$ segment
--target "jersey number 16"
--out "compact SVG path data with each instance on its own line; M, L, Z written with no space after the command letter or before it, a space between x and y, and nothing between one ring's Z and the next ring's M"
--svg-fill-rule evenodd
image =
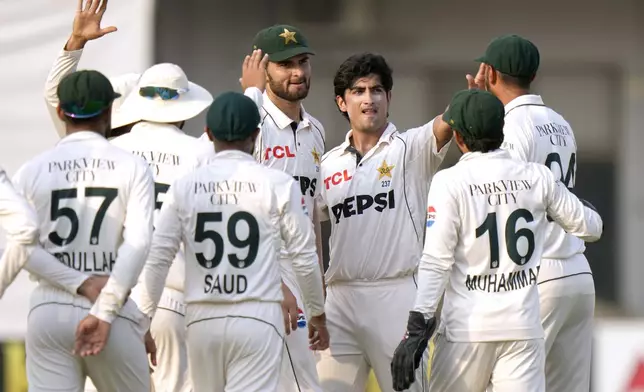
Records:
M520 266L525 265L530 259L535 249L535 243L534 234L530 229L526 228L516 229L516 224L519 219L523 219L527 222L532 222L534 219L533 215L526 209L517 209L510 214L505 225L505 239L507 252L510 259L516 264ZM490 260L490 269L495 269L499 267L500 254L496 211L488 214L483 224L476 229L476 237L482 237L487 231L489 234ZM517 244L520 238L525 238L528 244L526 253L523 255L519 253Z

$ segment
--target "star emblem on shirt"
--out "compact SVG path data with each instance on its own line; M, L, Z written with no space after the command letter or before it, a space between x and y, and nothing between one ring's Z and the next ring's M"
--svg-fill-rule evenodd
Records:
M320 164L320 156L319 151L318 153L316 149L315 146L311 152L312 155L315 163L318 165Z
M381 166L377 168L379 175L378 179L383 179L381 178L387 177L392 178L392 171L395 166L393 165L388 165L386 161L387 160L383 160Z
M295 39L296 32L292 32L285 28L284 29L283 33L279 34L280 37L284 38L285 42L283 43L286 45L290 43L290 42L297 43L299 42Z

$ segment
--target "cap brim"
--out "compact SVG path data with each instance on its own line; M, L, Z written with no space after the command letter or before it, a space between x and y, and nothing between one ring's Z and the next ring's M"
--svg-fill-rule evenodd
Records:
M476 62L483 63L487 63L487 61L485 57L486 56L481 56L473 60Z
M279 62L284 61L292 57L302 54L306 54L315 55L315 52L309 48L305 47L294 47L289 49L279 52L273 54L269 54L269 60L275 62Z

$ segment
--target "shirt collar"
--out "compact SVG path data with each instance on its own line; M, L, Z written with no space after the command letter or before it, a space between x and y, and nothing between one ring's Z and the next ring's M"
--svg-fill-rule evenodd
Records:
M375 147L379 146L382 143L389 143L393 134L396 130L396 126L392 123L388 123L386 128ZM348 148L351 147L351 138L354 130L349 130L345 137L345 141L341 144L344 151L347 151Z
M508 151L503 149L498 149L493 151L485 153L479 152L468 152L462 155L458 162L476 159L510 159L511 157Z
M266 91L264 91L263 96L263 108L275 122L279 129L282 130L289 128L294 121L278 108L272 101L269 97ZM306 127L310 124L309 115L301 104L301 112L302 122L301 120L302 127ZM300 127L298 122L298 128Z
M58 141L57 145L61 145L70 143L87 141L94 140L102 140L109 143L105 137L95 132L91 131L78 131L66 136L62 139Z
M541 96L533 94L525 94L527 95L522 95L514 99L508 103L505 107L505 112L506 114L511 110L519 106L524 105L545 105L541 97Z
M254 161L254 159L252 155L242 151L238 150L225 150L220 152L216 152L212 157L214 159L234 159Z
M185 134L185 132L180 129L176 126L172 124L143 121L137 123L132 127L130 132L133 133L149 130L159 131L161 130L165 130L178 133Z

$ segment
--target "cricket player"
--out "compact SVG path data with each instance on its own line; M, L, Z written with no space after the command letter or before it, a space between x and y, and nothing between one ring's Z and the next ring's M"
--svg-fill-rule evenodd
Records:
M309 92L311 76L310 56L315 53L309 47L307 38L295 27L288 25L275 25L259 31L253 40L253 53L245 58L241 82L246 95L252 98L260 109L261 125L254 152L255 159L266 166L283 171L292 176L298 185L314 224L320 269L324 273L320 224L315 199L320 187L320 159L325 150L325 133L321 123L307 112L301 104ZM316 359L308 344L307 314L302 303L302 294L291 266L292 262L284 249L280 255L285 296L283 305L287 337L285 341L281 381L279 390L285 392L322 392L316 369Z
M167 191L172 183L204 162L210 155L214 154L212 145L207 146L181 130L186 121L195 117L205 110L212 103L213 97L206 89L190 81L180 67L173 64L165 63L152 66L142 74L135 89L121 105L121 113L127 123L134 123L129 133L111 139L112 144L143 158L152 170L155 183L155 220L166 197ZM185 337L185 309L183 289L185 261L180 250L169 274L159 307L151 326L151 333L157 346L157 363L152 377L157 392L173 392L188 391L190 387ZM138 301L136 288L132 297Z
M17 192L4 170L0 167L0 225L7 234L7 244L0 260L0 298L19 273L24 267L28 272L39 279L47 280L51 284L72 294L80 294L94 303L105 283L105 279L99 277L87 275L79 271L72 269L61 263L53 256L42 249L39 245L39 228L37 215L33 208L25 198Z
M57 93L57 87L63 77L75 71L81 58L84 47L90 41L98 39L117 30L116 26L101 27L101 21L107 9L108 0L79 0L73 23L73 30L68 40L53 65L48 76L45 86L45 97L50 116L60 137L64 137L66 132L65 123L58 118L57 111L58 102ZM133 124L126 121L130 121L120 115L120 105L137 84L140 74L136 73L129 73L110 78L111 85L121 96L115 99L112 105L112 128L108 134L108 138L115 137L128 132Z
M538 284L540 295L542 325L545 331L546 365L546 389L550 392L587 392L590 388L595 290L592 272L584 254L585 245L582 240L566 232L550 218L547 226ZM540 57L537 47L527 39L514 35L506 35L493 40L482 57L476 60L482 62L475 80L469 76L470 85L486 89L498 97L505 106L504 148L515 158L524 161L545 164L562 184L570 189L574 188L578 161L577 146L572 127L561 115L545 105L541 97L530 93L530 86L538 70Z
M309 342L313 350L327 348L329 338L325 323L323 287L316 251L314 231L298 184L288 175L255 162L251 154L259 131L260 116L255 103L243 94L223 93L214 102L207 113L207 131L214 143L217 153L208 164L178 180L171 186L157 222L152 249L143 274L142 309L147 314L153 313L166 274L181 241L186 245L186 305L187 339L191 378L195 392L226 391L235 392L278 391L284 332L280 302L282 298L279 252L283 242L303 295L303 304L315 329Z
M333 338L329 349L322 352L317 368L324 392L364 391L371 367L382 391L391 391L392 382L390 366L394 350L405 332L406 309L411 309L416 293L415 275L422 249L425 206L429 183L448 150L452 132L439 116L425 125L400 133L387 118L393 84L392 71L382 56L366 53L352 56L342 64L335 75L334 84L337 107L349 121L351 128L342 144L326 153L321 162L320 206L324 217L331 220L330 261L326 274L327 290L326 306L330 333ZM426 364L418 370L417 380L425 380ZM419 382L412 387L412 391L422 391L424 382Z
M414 370L435 327L434 313L445 290L440 326L431 370L430 391L515 392L546 392L544 371L545 349L539 311L539 295L537 286L541 257L546 239L549 216L569 233L585 241L595 241L600 238L603 228L601 217L576 197L544 165L514 160L508 152L502 149L505 110L502 103L490 93L474 89L456 93L442 119L454 128L454 138L462 156L456 165L435 175L428 196L426 238L419 270L419 287L415 305L409 315L407 334L395 352L392 367L395 391L405 391L414 379Z
M83 391L86 376L90 377L99 391L150 391L150 381L144 344L144 336L149 327L149 321L128 296L142 269L150 246L153 228L154 186L150 170L144 161L112 145L104 137L110 128L111 104L117 95L106 77L95 71L79 71L66 76L58 86L59 116L66 123L67 135L54 147L23 165L15 175L14 184L34 207L38 216L40 240L45 249L71 268L91 274L110 276L94 305L84 298L70 294L41 280L32 294L26 343L28 382L32 391ZM89 345L75 345L75 333L81 338L101 335Z

